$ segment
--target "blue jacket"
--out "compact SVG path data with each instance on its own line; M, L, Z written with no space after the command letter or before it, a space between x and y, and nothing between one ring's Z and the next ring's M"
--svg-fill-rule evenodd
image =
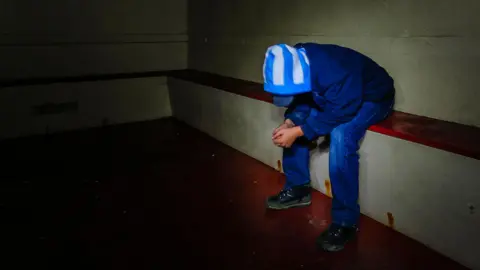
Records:
M295 48L305 48L310 64L310 71L312 92L297 95L285 113L285 117L293 121L297 126L301 126L306 138L311 139L328 134L337 126L353 119L363 102L377 102L388 101L394 98L394 81L383 68L366 56L351 49L335 45L327 45L311 43L295 44Z

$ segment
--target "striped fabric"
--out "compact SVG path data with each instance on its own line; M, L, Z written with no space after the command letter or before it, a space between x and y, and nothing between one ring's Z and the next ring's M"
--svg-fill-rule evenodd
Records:
M297 49L285 44L279 44L269 47L266 53L263 68L264 86L264 90L275 95L293 95L311 91L310 68L310 64L304 48Z

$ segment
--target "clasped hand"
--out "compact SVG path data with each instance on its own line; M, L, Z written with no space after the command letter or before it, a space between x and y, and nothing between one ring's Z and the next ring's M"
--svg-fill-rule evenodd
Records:
M300 127L295 127L293 123L289 120L287 119L284 124L281 125L273 131L272 138L273 143L278 146L281 147L286 148L290 148L297 138L303 136L303 133Z

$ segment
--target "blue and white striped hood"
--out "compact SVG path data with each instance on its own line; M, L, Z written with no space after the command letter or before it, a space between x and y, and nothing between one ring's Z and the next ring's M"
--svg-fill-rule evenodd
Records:
M310 64L305 49L301 48L298 49L285 44L280 44L269 47L266 53L263 68L264 86L264 90L274 95L289 96L304 93L311 91Z

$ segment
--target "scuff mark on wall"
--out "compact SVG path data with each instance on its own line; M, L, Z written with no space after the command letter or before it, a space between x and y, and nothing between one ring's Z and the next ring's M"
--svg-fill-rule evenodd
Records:
M277 160L277 169L279 172L283 172L282 169L282 162L279 160Z
M475 212L475 206L473 204L469 203L468 205L469 211L470 214L474 214Z
M390 228L395 229L394 218L392 213L388 212L387 213L388 221L388 225Z
M330 181L327 178L324 182L325 187L326 195L332 198L333 198L332 192L331 185Z

